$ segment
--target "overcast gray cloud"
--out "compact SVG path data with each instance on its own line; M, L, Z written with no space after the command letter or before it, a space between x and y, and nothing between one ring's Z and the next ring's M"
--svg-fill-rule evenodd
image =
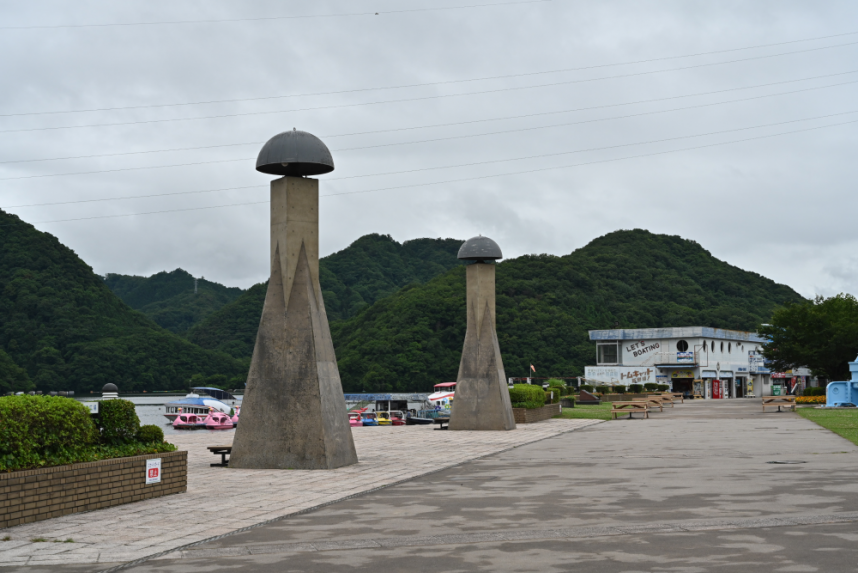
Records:
M850 217L854 208L858 114L858 4L851 1L560 0L502 6L392 13L385 11L492 3L467 0L353 0L298 2L212 0L65 2L0 3L0 162L0 206L32 222L165 211L169 213L36 224L71 247L99 273L149 274L178 267L226 284L246 287L267 277L268 177L254 171L255 154L270 136L295 126L321 136L333 151L337 169L322 179L322 254L338 251L366 232L390 233L394 238L493 236L508 256L536 253L566 254L605 233L618 229L643 228L696 240L717 257L790 285L806 296L856 291L858 232ZM378 12L378 15L159 25L18 29L8 27L259 18L263 17ZM40 115L11 114L216 101L230 102ZM31 207L21 205L103 199L112 200ZM87 158L31 162L11 161L91 156Z

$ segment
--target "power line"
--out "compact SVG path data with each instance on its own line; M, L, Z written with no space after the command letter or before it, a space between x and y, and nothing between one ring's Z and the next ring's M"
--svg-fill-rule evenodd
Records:
M831 87L854 84L858 81L844 82L843 83L778 93L697 105L618 116L585 120L542 126L530 127L475 134L469 134L422 140L357 147L336 149L331 151L338 152L351 151L408 145L470 138L555 128L651 115L701 108L753 100L769 97L798 93ZM0 178L0 181L18 180L95 174L191 166L255 160L254 156L234 159L223 159L152 166L130 167L113 169L63 173L20 176L16 177ZM351 178L374 176L373 174L346 177L326 178L327 182Z
M648 145L701 137L772 127L794 123L824 119L858 113L858 109L826 115L784 121L703 133L631 143L618 144L609 146L588 148L554 153L476 162L461 164L429 167L396 172L379 173L345 177L326 180L332 181L377 176L408 174L417 172L478 166L499 163L547 158L588 152L609 150L633 146ZM6 207L7 209L14 208L37 206L50 206L113 200L110 198L98 199L24 205ZM221 189L186 192L181 192L173 194L160 194L131 197L122 199L157 197L165 196L251 188L256 186L246 186Z
M23 30L73 28L95 28L167 25L206 24L291 20L348 17L359 17L426 12L456 10L543 3L551 2L555 0L517 0L510 2L474 4L459 6L453 6L391 10L379 12L359 12L306 15L227 19L185 20L121 23L89 24L74 24L27 26L1 26L0 30Z
M587 66L532 72L432 82L363 88L335 91L242 98L163 104L155 104L82 109L78 110L62 110L0 114L0 117L8 117L113 111L214 104L221 103L233 103L302 97L314 97L371 91L402 89L503 79L580 71L680 59L785 45L855 35L858 31L839 34L728 49L701 52L690 54Z
M444 127L455 127L472 124L561 114L666 101L725 93L827 78L858 73L858 69L837 73L738 87L706 92L702 92L627 102L526 114L446 123L415 126L339 134L326 134L318 137L325 139L363 135L368 135ZM113 157L144 154L199 150L250 145L260 146L262 142L255 142L232 143L206 146L101 154L33 159L0 161L0 165L4 164L83 159L103 157ZM767 97L772 97L846 85L854 82L840 83L772 94L765 94L744 99L732 100L728 103L746 101Z
M580 163L487 175L433 182L421 183L347 192L325 194L320 197L327 197L368 193L392 190L422 187L480 180L493 178L527 174L552 170L564 169L644 158L715 147L800 133L858 123L858 119L849 121L760 136L752 137L729 141L635 155L617 158L590 161ZM31 225L88 220L114 218L191 211L241 206L268 204L267 200L263 201L181 209L137 213L42 221L31 223Z
M852 46L858 44L858 41L841 44L788 52L723 61L706 63L667 69L639 72L594 78L572 80L527 86L520 86L477 91L454 94L439 94L428 96L346 104L341 104L282 110L236 113L184 118L173 118L94 124L1 130L0 133L16 133L99 127L111 127L185 121L192 121L261 115L265 115L357 107L431 100L452 97L463 97L496 93L584 83L649 75L693 69L772 58L801 53Z

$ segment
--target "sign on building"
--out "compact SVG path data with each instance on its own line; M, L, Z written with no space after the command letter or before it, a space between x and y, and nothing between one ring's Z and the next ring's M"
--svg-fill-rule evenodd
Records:
M694 352L677 352L676 355L677 363L688 363L692 364L695 362L694 357Z
M607 385L622 385L656 383L657 381L655 368L616 366L587 366L585 369L585 376L587 383L594 385L600 383Z
M156 458L146 460L146 485L160 483L161 481L161 458Z

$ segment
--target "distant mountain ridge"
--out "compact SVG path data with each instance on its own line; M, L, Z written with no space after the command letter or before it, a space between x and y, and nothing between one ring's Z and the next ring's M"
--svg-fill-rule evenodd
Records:
M51 235L37 230L17 217L0 210L0 349L0 378L5 386L16 385L15 391L32 382L38 390L74 390L78 392L99 391L108 381L117 384L122 391L185 389L191 378L208 379L213 376L224 382L243 380L246 375L246 364L223 353L205 350L160 327L142 314L130 308L111 292L102 279L71 250Z
M540 376L582 376L584 366L595 363L595 345L588 339L588 329L680 326L707 326L750 331L769 319L775 306L804 299L789 287L718 260L694 241L637 230L612 232L565 256L531 255L505 260L497 265L497 330L507 376L526 376L532 363ZM456 268L421 285L411 285L380 301L352 318L332 324L332 333L344 389L351 392L426 391L439 381L456 379L466 324L464 268Z
M200 278L196 279L196 293L195 289L195 277L182 269L177 269L171 272L159 272L149 277L133 276L109 273L104 278L105 284L130 307L143 313L164 328L177 334L184 335L187 330L227 304L233 301L245 291L240 288L226 286Z

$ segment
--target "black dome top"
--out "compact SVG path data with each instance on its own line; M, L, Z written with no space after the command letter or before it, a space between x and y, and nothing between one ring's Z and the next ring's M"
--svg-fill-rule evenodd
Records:
M497 243L488 237L481 236L477 236L466 241L461 247L458 253L458 259L478 261L502 259L502 255L501 250Z
M334 164L331 153L324 143L317 137L309 133L297 130L293 130L281 133L271 138L262 148L257 158L256 169L261 172L269 174L289 176L303 176L325 174L334 170Z
M109 392L118 392L118 388L115 384L111 383L107 383L102 389L102 393Z

